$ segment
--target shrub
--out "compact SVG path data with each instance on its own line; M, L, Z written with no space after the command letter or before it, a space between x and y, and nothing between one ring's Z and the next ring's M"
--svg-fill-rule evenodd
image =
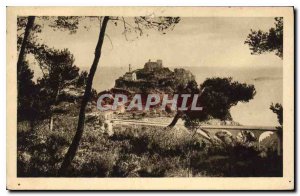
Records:
M149 127L115 127L114 134L110 136L104 133L93 124L99 119L91 119L86 125L80 145L72 164L67 173L67 177L176 177L199 176L282 176L282 157L278 157L274 151L270 151L266 157L261 157L255 145L249 145L252 141L243 143L238 141L227 133L223 132L216 134L216 139L209 141L196 134L185 129L173 129ZM75 126L77 119L72 117L68 118L61 116L56 116L53 131L49 132L49 122L46 120L42 121L36 125L34 131L23 123L18 124L18 133L17 170L19 177L45 177L56 176L56 173L71 142L75 132Z

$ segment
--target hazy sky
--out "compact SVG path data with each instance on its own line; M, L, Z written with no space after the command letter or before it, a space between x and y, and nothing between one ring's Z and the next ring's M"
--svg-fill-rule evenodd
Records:
M169 31L164 34L149 30L144 31L150 35L148 37L145 33L142 37L136 38L137 35L133 33L128 35L130 41L127 41L122 33L122 23L116 27L111 21L107 28L107 35L110 37L111 41L106 36L104 43L100 66L114 67L127 66L132 63L133 68L142 67L148 59L162 59L165 66L171 67L180 66L218 66L250 67L259 66L279 67L283 65L281 59L273 54L257 55L250 55L249 47L243 43L251 29L258 29L267 30L274 25L274 18L208 18L204 17L202 18L182 18L179 24L176 25L173 31ZM99 27L96 21L91 22L85 21L80 27L77 33L71 35L66 32L54 31L45 25L44 30L40 35L41 40L50 46L57 48L68 48L75 57L75 64L80 67L90 67L93 60L95 48L99 32ZM83 28L83 25L91 25L88 31Z

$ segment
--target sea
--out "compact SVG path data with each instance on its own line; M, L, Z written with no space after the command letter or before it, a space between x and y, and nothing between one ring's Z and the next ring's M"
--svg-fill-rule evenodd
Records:
M215 77L232 77L233 80L255 85L256 93L254 98L248 102L244 103L239 102L236 106L233 106L230 110L233 120L243 125L270 126L278 126L277 116L269 109L272 102L273 103L282 103L283 91L283 85L282 68L273 68L269 67L259 68L255 67L251 68L215 67L179 67L190 71L194 74L198 84L201 84L205 79ZM96 73L93 84L93 88L99 92L114 87L115 81L126 72L128 71L128 67L103 67L99 66Z

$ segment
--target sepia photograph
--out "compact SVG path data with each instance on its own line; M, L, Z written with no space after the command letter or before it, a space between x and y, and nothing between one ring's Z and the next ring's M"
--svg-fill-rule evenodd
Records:
M293 7L234 7L189 8L177 7L109 7L103 8L42 7L7 7L7 74L8 112L12 118L7 120L8 186L12 189L123 189L135 190L156 189L256 189L285 190L294 188L294 37ZM82 183L92 181L89 188Z

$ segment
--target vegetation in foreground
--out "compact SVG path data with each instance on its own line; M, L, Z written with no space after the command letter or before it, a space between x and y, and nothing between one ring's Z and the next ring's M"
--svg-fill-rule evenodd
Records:
M152 127L141 127L137 128L127 127L115 127L113 134L108 132L102 118L95 117L87 119L87 124L79 149L71 166L66 173L66 177L161 177L232 176L282 176L282 157L278 157L275 151L267 150L263 152L259 151L256 147L250 140L241 142L229 135L219 134L216 139L209 141L197 134L187 131L186 129L170 128L161 129ZM75 133L75 128L77 117L66 116L55 116L55 122L53 131L49 132L47 125L49 123L41 123L36 126L35 130L30 129L30 126L24 121L18 123L18 153L17 164L19 177L49 177L56 176L64 157Z
M97 44L95 58L89 75L85 72L79 73L79 69L74 65L74 58L67 49L60 51L36 42L36 36L29 36L30 32L36 35L42 31L42 26L35 23L35 17L31 16L27 18L18 17L18 43L19 55L17 67L18 75L18 176L57 176L58 169L68 168L68 171L63 173L70 176L159 176L282 176L282 160L273 153L268 151L262 153L250 142L240 142L228 135L223 136L214 141L206 141L193 133L171 128L160 130L153 128L130 128L126 130L118 129L112 134L107 133L101 128L95 128L95 123L91 123L86 126L83 138L76 136L72 146L71 143L74 133L76 122L78 120L77 134L81 136L84 128L84 117L85 109L93 95L92 86L93 77L96 70L105 33L105 26L110 18L104 17L100 38ZM212 103L207 111L212 112L212 116L220 118L229 118L228 109L239 101L246 102L254 97L254 87L233 83L229 80L220 83L218 78L205 83L210 87L215 87L202 89L204 96L203 102ZM276 28L271 28L269 32L265 33L261 31L252 31L245 42L254 54L259 54L266 52L275 51L276 55L283 59L282 48L282 33L283 25L282 18L276 18ZM79 118L67 116L56 116L54 121L55 113L62 112L57 110L60 94L69 85L85 88L84 98L81 105L82 109ZM79 17L61 17L54 20L54 28L68 29L74 33L78 27ZM37 84L32 81L33 73L29 68L29 62L25 59L26 54L32 54L38 62L43 74L43 78L38 79ZM178 23L180 18L165 17L165 23L158 26L151 26L159 31L164 30ZM238 100L232 98L218 88L219 84L230 87L235 86L234 91L239 90L238 96L242 93L245 97L232 96ZM276 104L269 107L277 115L281 126L277 128L282 138L282 105ZM202 116L190 114L186 114L192 122L187 122L194 127L195 121L207 118L207 113ZM70 144L73 150L65 156L65 167L60 166ZM178 113L169 127L173 127L182 115ZM68 166L75 156L72 167ZM138 22L145 21L146 18L141 18ZM48 16L36 19L49 19ZM257 42L257 38L263 38L262 41ZM77 143L81 143L79 149L76 153L78 147ZM47 125L50 124L50 132ZM30 122L27 127L26 121Z

